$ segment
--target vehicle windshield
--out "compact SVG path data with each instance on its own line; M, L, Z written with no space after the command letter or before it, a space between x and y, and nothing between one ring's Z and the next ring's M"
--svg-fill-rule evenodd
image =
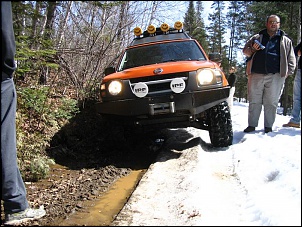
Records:
M203 53L199 47L194 40L188 40L188 41L157 44L129 49L125 52L123 56L120 64L117 71L121 71L126 69L140 66L153 64L174 61L182 61L184 60L188 61L192 60L196 61L204 60L206 59Z

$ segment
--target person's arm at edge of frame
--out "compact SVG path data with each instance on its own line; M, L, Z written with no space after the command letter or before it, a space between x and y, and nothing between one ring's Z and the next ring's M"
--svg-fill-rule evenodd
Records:
M296 47L295 45L294 50L295 56L299 56L298 53L299 49L300 51L300 56L301 54L301 40L300 42Z
M12 20L12 17L11 2L7 1L1 1L1 28L2 50L1 58L2 64L2 72L3 72L9 76L13 76L12 75L16 69L16 65L14 59L16 50L15 41L14 31L12 26L13 22L3 22L6 20Z
M293 45L292 41L289 38L289 42L287 48L288 46L289 50L287 57L288 70L285 76L286 77L290 76L288 75L293 75L295 71L296 65L296 58Z

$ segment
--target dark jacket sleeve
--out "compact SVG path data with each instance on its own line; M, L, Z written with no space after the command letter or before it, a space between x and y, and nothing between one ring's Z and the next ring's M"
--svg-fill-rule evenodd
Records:
M295 45L294 50L296 57L298 55L298 51L301 50L301 42L296 46Z
M230 86L233 87L235 86L236 79L236 75L233 73L231 73L228 77L227 79Z
M294 50L296 58L298 59L298 66L297 64L298 69L301 69L301 56L298 56L298 51L300 50L301 52L301 42L296 46L295 46Z
M16 50L15 38L14 34L12 16L12 9L11 2L9 1L1 1L1 34L2 46L1 50L2 54L1 53L2 74L2 78L4 72L8 77L12 77L13 73L16 69L14 58ZM2 80L3 82L3 77Z

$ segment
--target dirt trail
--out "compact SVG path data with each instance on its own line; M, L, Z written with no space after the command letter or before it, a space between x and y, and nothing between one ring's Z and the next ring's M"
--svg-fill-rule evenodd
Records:
M38 207L44 205L46 212L46 216L36 221L32 221L22 224L22 226L30 226L34 225L43 226L54 226L76 212L86 210L85 201L89 201L94 202L107 192L116 181L123 177L128 175L133 171L147 169L149 165L153 162L159 151L161 143L156 142L158 135L144 134L132 136L128 135L127 139L121 135L121 131L105 128L101 118L92 111L88 110L75 117L69 124L65 126L54 136L50 146L46 151L49 157L53 158L57 164L52 167L47 178L36 182L26 182L27 194L28 201L32 207ZM4 216L2 202L1 203L1 224L3 227Z

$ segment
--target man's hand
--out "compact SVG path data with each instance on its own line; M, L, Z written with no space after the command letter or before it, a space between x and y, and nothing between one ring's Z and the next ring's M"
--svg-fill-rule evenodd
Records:
M259 44L255 43L254 43L253 44L251 47L251 49L253 53L262 49L260 47Z

